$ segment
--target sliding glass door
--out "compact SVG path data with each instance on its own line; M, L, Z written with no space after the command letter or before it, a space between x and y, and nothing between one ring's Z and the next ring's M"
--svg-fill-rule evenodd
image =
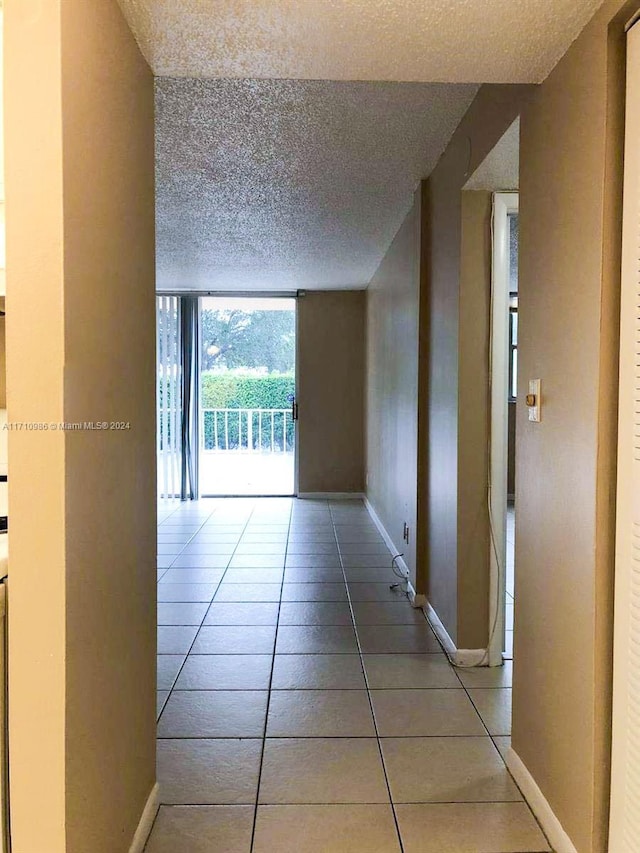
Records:
M157 297L157 425L158 497L164 499L240 495L294 495L296 478L295 427L297 408L295 399L296 301L289 297L204 297L164 295Z
M295 391L296 299L272 297L230 297L216 296L200 298L200 426L199 479L201 495L293 495L295 488Z

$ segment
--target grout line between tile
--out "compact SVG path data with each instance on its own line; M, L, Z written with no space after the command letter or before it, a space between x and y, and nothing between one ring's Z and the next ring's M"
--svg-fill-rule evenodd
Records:
M167 694L158 713L156 709L156 729L162 715L166 707L168 701L173 691L174 687L181 672L186 662L189 653L187 652L175 678L170 688L166 692ZM149 835L145 844L144 849L145 851L147 849L150 838L151 838L161 810L163 804L160 804L157 810L149 832ZM206 517L205 521L203 521L201 527L187 541L188 543L196 534L202 527L215 511L215 507L211 514ZM166 569L162 576L157 579L156 586L162 578L168 569ZM170 514L167 518L174 514L179 507L176 507ZM194 638L194 643L200 629L199 627ZM206 618L206 614L208 613L209 607L207 607L204 618ZM216 593L219 586L219 582L216 588ZM189 652L194 644L192 643ZM158 526L159 530L162 522ZM156 741L160 739L156 737ZM186 547L186 542L183 548ZM203 623L201 623L200 626L201 628ZM156 600L156 607L158 603ZM163 519L164 522L167 519ZM215 591L214 594L215 597Z
M267 704L266 708L262 740L262 747L259 761L257 785L254 806L254 812L251 836L250 849L251 853L254 848L255 837L263 768L264 756L266 744L267 730L270 706L275 658L282 601L282 596L284 581L284 568L280 585L280 595L279 597L271 664L268 686ZM293 499L290 505L286 547L285 545L284 565L286 566L286 557L288 549L288 540L290 531L293 512Z
M362 649L360 643L351 596L340 549L332 506L329 503L329 510L333 526L333 531L340 556L340 561L342 568L353 625L354 632L367 693L367 697L374 726L375 736L392 813L400 850L403 853L404 847L395 805L392 794L376 718L367 674L364 662Z
M196 641L199 633L206 619L213 601L228 569L228 564L222 574L217 584L215 584L215 590L206 610L202 620L198 626L188 626L197 628L194 638L187 651L183 661L170 688L163 704L160 712L157 716L157 724L159 723L168 702L175 688L177 682ZM207 516L202 526L203 526L211 516ZM243 529L243 534L248 523L248 519ZM215 512L215 508L211 514L212 516ZM230 556L229 562L232 560Z
M545 838L549 842L545 832L532 810L517 782L512 775L495 741L496 737L511 737L511 735L492 735L489 730L469 691L475 689L466 686L460 677L458 670L455 666L450 665L480 719L491 741L494 748L505 766L506 771L521 795L521 800L527 807L536 824ZM422 610L425 620L428 622L426 615Z
M397 836L400 847L400 852L404 850L396 809L396 805L403 805L404 803L394 803L388 774L382 747L382 743L385 739L379 732L373 705L372 692L368 679L366 669L364 665L364 654L360 643L359 632L359 627L355 619L354 604L351 599L349 584L347 578L348 567L344 566L338 533L336 518L331 503L328 501L323 503L327 504L331 523L330 530L336 545L340 559L340 567L347 594L347 601L351 618L351 625L355 634L359 659L364 678L366 691L374 726L376 741L380 757L388 795L396 829ZM253 802L237 805L253 806L254 810L251 838L251 851L254 848L258 809L260 804L260 793L264 759L267 737L267 731L269 710L272 694L281 692L273 689L273 680L275 661L275 656L282 604L283 587L286 580L286 561L292 534L295 534L295 499L290 504L285 547L283 576L280 582L280 592L275 629L274 643L271 655L272 656L268 687L266 690L258 690L248 691L243 688L235 688L244 692L267 692L267 705L262 736L252 736L243 740L261 740L261 748L258 772L258 780L256 794ZM207 618L223 581L229 569L230 564L238 549L252 522L258 505L257 500L253 505L236 543L232 553L218 583L215 586L215 590L206 608L204 616L199 625L191 627L198 627L194 639L185 655L181 665L171 687L167 692L167 697L158 716L158 721L166 708L166 704L173 692L203 692L192 688L187 691L177 691L175 686L196 641L198 635ZM475 735L479 739L483 739L487 736L491 739L493 746L497 751L496 738L490 732L471 695L470 691L475 688L465 685L460 677L456 668L450 667L455 671L459 687L447 688L419 688L427 690L432 689L460 689L464 690L481 722L487 735ZM174 556L174 561L185 550L188 545L202 530L212 516L220 508L216 505L209 514L205 516L199 528L191 534L188 540L182 545L180 553ZM158 738L158 740L210 740L206 737L192 738ZM507 802L503 800L494 801L475 800L471 801L486 804L494 802ZM409 687L407 688L380 688L380 690L413 689L417 688ZM395 623L382 623L381 627L396 627ZM178 513L179 508L176 508L163 522ZM219 740L237 740L237 737L227 737L215 739ZM340 805L362 805L362 803L344 803ZM364 688L350 688L354 692L360 691ZM309 805L318 805L316 804L295 803L300 806ZM294 690L312 690L320 688L304 688ZM161 579L169 568L162 570ZM330 625L323 626L318 625L317 627L339 627ZM287 738L286 736L279 739L296 739L295 737ZM423 616L428 625L428 621L423 610ZM314 523L311 517L307 523ZM334 688L339 689L349 690L349 688ZM319 735L316 739L323 739ZM367 625L362 627L375 627ZM312 526L307 529L312 530ZM449 737L458 737L453 735ZM518 800L522 802L527 800Z
M209 513L202 522L196 531L192 532L186 542L182 546L180 554L188 544L192 541L195 536L199 534L210 517L215 514L217 507L212 509L211 513ZM164 520L157 525L157 533L162 533L162 524L164 523L180 509L180 507L176 507L167 518L163 519ZM180 542L175 544L181 544Z

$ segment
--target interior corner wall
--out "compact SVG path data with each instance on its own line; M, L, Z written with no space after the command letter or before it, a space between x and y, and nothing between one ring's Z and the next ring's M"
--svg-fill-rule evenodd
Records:
M606 2L534 95L521 118L520 295L519 322L519 396L523 396L528 378L542 379L542 422L530 424L522 405L517 412L515 669L513 699L513 746L539 786L579 853L600 853L607 849L612 660L612 608L619 313L625 44L624 25L639 3Z
M402 549L414 586L418 583L416 576L418 374L418 322L420 297L421 189L416 192L413 204L370 284L367 293L367 424L366 493L371 504L397 548ZM410 528L408 545L403 542L403 526L406 522Z
M297 430L298 452L298 493L363 493L364 486L365 291L308 291L297 301L297 396L299 411Z
M423 299L420 323L424 366L421 370L421 409L426 426L421 426L419 501L419 522L425 545L421 557L427 582L426 595L454 643L460 648L475 648L481 637L480 627L487 607L486 596L477 594L479 589L476 568L469 575L475 581L466 583L463 561L467 556L469 533L460 526L477 513L477 496L465 491L468 478L478 475L479 459L460 451L460 437L467 429L478 437L485 422L482 412L471 413L464 398L472 371L478 366L478 336L468 342L466 334L461 336L460 321L466 322L469 292L477 301L477 294L467 288L461 292L462 194L464 184L518 116L533 87L514 85L488 85L481 88L425 185Z
M484 649L488 644L490 613L490 531L488 509L488 492L490 392L489 364L492 251L491 239L492 193L487 191L463 191L461 201L461 245L458 352L458 503L457 536L458 574L457 588L458 610L457 646L464 649Z
M30 430L9 435L9 501L11 524L9 599L9 728L13 851L17 853L126 853L155 782L155 448L154 173L153 80L115 0L49 0L41 4L5 3L7 258L7 381L9 421L27 423L120 423L124 429Z

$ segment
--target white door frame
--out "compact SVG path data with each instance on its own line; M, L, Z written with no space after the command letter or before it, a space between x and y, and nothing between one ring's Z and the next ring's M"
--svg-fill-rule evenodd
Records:
M300 341L299 300L304 297L304 293L298 292L295 296L295 382L294 391L296 406L299 398L300 376L299 366L300 360ZM299 491L299 421L297 418L294 422L294 473L293 496L297 498Z
M509 214L519 212L519 194L499 192L493 194L491 327L490 342L490 470L488 499L491 529L490 549L489 666L502 666L505 634L507 486L508 456L509 343L509 299L510 287Z
M637 141L640 130L640 23L635 23L627 35L626 140L625 138L619 386L614 617L611 789L610 802L609 850L624 853L637 850L640 842L640 819L637 806L637 784L640 738L637 721L640 704L640 668L636 651L639 639L638 606L640 583L640 411L638 350L640 341L640 317L638 307L640 280L638 259L640 195L640 158Z
M198 296L199 313L202 311L202 299L208 297L218 299L233 299L268 300L282 299L293 302L295 317L294 325L295 331L295 379L294 392L296 400L298 396L299 330L299 314L298 307L299 292L281 291L260 291L181 291L176 295L194 295ZM297 421L294 421L294 462L293 491L291 495L275 495L275 497L296 497L298 490L298 434ZM200 405L199 404L200 419L200 435L199 444L204 441L204 422ZM199 323L200 340L198 346L200 353L202 349L201 340L202 329ZM205 494L205 497L219 497L219 495ZM262 497L265 495L248 495L245 497Z

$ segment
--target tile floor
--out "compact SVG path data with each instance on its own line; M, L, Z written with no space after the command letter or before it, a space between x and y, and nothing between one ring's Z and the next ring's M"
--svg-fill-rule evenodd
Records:
M145 853L398 853L523 853L550 849L500 757L509 741L511 668L459 671L451 667L422 613L412 609L403 594L391 590L390 555L361 502L321 502L286 499L222 499L161 506L158 536L158 771L162 803Z
M507 510L507 525L506 529L507 551L506 580L505 643L504 654L507 659L513 660L513 636L514 618L515 584L514 572L515 568L515 503L510 500Z

